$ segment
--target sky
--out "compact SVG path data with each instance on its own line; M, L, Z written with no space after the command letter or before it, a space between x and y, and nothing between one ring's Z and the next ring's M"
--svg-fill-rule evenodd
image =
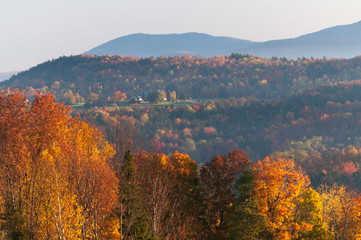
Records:
M361 20L361 0L355 0L190 0L30 0L0 0L0 72L15 71L22 71L48 60L55 59L59 57L80 54L110 40L133 33L165 34L170 33L200 32L218 36L226 36L255 41L263 41L297 37L301 35L338 25L350 24Z

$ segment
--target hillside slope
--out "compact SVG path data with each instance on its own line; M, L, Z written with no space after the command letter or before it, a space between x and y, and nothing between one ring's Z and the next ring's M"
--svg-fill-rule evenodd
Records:
M9 80L0 83L0 88L18 88L25 89L30 88L43 91L52 91L58 100L67 102L70 98L78 93L84 100L96 93L100 98L106 100L118 90L127 94L128 98L145 94L153 91L160 90L167 92L175 91L180 96L191 97L195 99L222 99L232 97L238 98L252 96L262 100L277 97L284 97L300 93L307 89L344 81L361 79L361 57L350 59L287 60L283 59L266 59L241 55L233 55L229 57L201 58L182 57L142 58L113 56L115 57L105 56L99 57L87 55L81 56L64 57L44 63L14 76Z
M210 57L220 55L229 55L232 53L250 54L254 56L270 58L274 56L295 59L304 57L308 58L313 57L321 58L326 57L330 58L334 57L339 58L351 58L361 54L361 21L352 24L333 27L291 39L275 40L264 42L255 42L227 37L218 37L200 33L168 34L144 34L140 33L124 36L110 41L100 45L86 52L86 54L103 55L116 55L142 57L177 56L188 55L202 57Z
M361 54L361 21L353 24L332 27L313 33L305 35L292 39L270 41L252 46L245 49L238 49L239 52L250 54L257 56L270 57L276 56L277 57L284 57L296 59L300 57L304 57L308 58L312 57L323 58L321 57L351 58Z
M254 42L227 37L217 37L205 34L199 33L169 34L143 34L139 33L118 38L105 43L90 50L85 54L104 55L116 55L142 57L175 56L185 55L207 57L219 55L229 55L237 49L248 47L256 43Z

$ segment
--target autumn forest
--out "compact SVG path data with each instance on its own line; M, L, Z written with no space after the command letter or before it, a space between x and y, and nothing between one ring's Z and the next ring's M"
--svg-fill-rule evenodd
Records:
M247 55L233 54L214 58L180 57L139 58L132 57L83 55L61 58L46 62L14 76L8 81L0 82L0 230L0 239L266 239L361 239L361 58L343 59L312 59L260 58Z

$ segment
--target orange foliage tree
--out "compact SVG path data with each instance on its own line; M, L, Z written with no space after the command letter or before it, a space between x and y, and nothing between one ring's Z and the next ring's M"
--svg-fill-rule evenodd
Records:
M211 234L224 236L226 229L227 231L226 220L231 216L230 212L231 208L235 201L235 193L234 189L236 181L240 174L249 166L250 162L247 155L241 150L230 151L229 155L221 155L212 157L211 161L202 166L200 170L201 188L207 204L208 204L207 214L207 218L210 228Z
M0 160L1 209L4 218L2 224L7 238L16 239L20 238L31 239L63 239L117 237L116 230L119 224L111 218L116 198L116 180L113 173L105 161L113 155L113 149L103 139L99 132L87 124L74 119L69 116L70 108L56 103L53 96L49 94L43 95L38 94L30 102L21 91L13 90L0 93Z
M260 213L264 215L267 219L268 225L271 231L277 239L292 239L292 233L299 230L302 226L294 219L296 207L296 200L304 191L310 183L308 177L303 174L300 169L295 166L293 160L281 159L271 159L267 157L254 165L254 173L255 183L253 187L254 192L253 197L257 203L256 204Z

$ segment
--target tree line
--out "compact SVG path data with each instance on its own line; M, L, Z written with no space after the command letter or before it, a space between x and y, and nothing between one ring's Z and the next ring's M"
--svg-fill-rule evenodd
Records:
M283 98L299 94L308 89L332 84L361 79L360 57L349 59L303 59L291 60L274 58L270 59L260 58L247 55L240 55L234 54L227 57L223 56L208 58L201 58L185 56L181 57L142 58L113 56L101 56L83 55L67 57L63 57L43 63L26 71L19 73L8 81L0 83L1 88L19 88L30 92L45 91L52 91L58 101L63 101L67 104L76 104L86 102L116 100L145 95L159 90L167 92L175 92L178 96L191 97L195 99L225 99L231 97L239 98L253 96L259 99L274 99L279 97Z

